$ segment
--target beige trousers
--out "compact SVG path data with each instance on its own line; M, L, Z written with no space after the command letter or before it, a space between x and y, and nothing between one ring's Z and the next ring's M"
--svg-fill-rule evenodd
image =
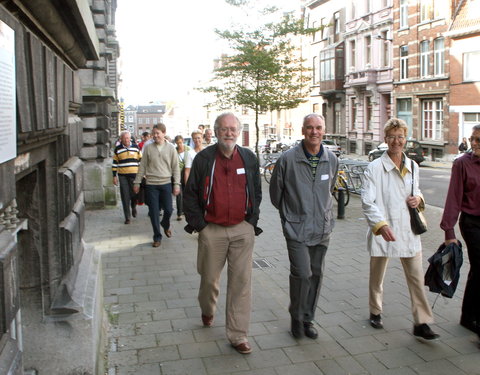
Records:
M198 298L202 314L208 316L215 315L219 289L220 276L226 261L228 262L227 275L226 318L226 332L228 340L234 345L246 342L250 320L251 304L251 287L252 257L254 242L254 229L252 225L244 221L236 225L226 227L210 223L199 233L198 242L197 269L201 277L201 281Z
M424 281L424 277L422 265L422 253L420 252L413 257L404 257L400 258L402 264L410 294L412 312L415 324L433 323L433 314L425 294ZM370 312L376 315L382 313L383 287L383 283L389 257L371 257L370 262L369 297Z

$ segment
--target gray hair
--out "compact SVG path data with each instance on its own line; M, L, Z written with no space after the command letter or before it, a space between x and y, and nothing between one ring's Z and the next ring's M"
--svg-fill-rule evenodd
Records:
M238 117L236 116L231 112L224 112L217 117L214 124L214 131L217 132L220 127L221 121L222 121L224 117L231 116L233 116L235 119L237 123L239 132L241 131L243 127Z
M312 118L319 118L324 124L325 122L325 118L321 115L316 113L312 113L307 115L306 115L303 120L302 127L304 127L307 121Z
M479 131L480 131L480 124L477 124L472 127L472 132Z
M131 135L130 131L126 130L124 130L120 132L119 136L120 138L127 134L131 136Z

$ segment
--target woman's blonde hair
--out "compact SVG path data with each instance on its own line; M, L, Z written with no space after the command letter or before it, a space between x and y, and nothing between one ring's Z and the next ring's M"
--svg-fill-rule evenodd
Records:
M384 133L385 137L391 130L402 129L406 137L408 129L406 122L403 120L396 118L390 118L385 124L384 129Z

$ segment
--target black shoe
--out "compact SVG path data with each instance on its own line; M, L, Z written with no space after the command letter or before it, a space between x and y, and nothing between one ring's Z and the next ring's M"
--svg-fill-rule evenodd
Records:
M124 223L125 224L130 224L130 219L126 219Z
M478 327L475 321L466 319L465 318L461 318L460 323L460 325L466 328L475 333L480 334L480 332L478 329Z
M437 333L436 335L427 324L421 324L417 325L414 325L413 334L415 336L420 337L426 340L432 340L436 339L440 337Z
M372 313L370 313L370 324L373 328L378 329L382 329L383 327L383 323L381 318L381 314L376 315Z
M315 339L318 337L318 333L316 329L314 327L312 322L305 322L303 323L304 327L304 335L311 339Z
M133 206L132 209L132 215L135 219L137 217L137 213L136 206Z
M296 320L292 318L291 321L291 332L293 337L296 338L302 338L304 334L304 330L302 322L298 320Z

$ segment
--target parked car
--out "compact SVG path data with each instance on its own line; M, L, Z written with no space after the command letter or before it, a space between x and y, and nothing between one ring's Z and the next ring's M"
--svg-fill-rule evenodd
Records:
M424 155L423 149L418 141L414 140L407 140L404 151L407 156L411 159L415 161L419 164L425 160ZM388 150L388 145L385 143L380 143L376 149L370 151L368 155L368 160L371 161L376 159L382 155L384 151Z
M334 153L337 157L340 156L341 152L341 147L338 145L332 140L323 140L322 143L324 146L325 147Z

